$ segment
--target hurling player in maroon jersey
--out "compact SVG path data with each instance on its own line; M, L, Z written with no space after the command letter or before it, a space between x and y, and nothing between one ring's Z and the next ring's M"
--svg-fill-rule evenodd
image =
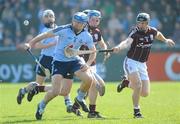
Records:
M143 117L140 111L140 106L139 104L140 96L145 97L149 95L150 91L150 82L147 70L146 62L148 58L151 48L154 39L161 41L165 43L171 47L175 45L174 41L170 39L165 38L163 34L161 32L154 28L150 26L149 25L150 18L149 14L145 13L139 13L136 19L137 25L131 31L129 35L126 40L123 41L118 45L113 48L114 52L117 53L122 50L126 48L130 47L126 57L124 61L124 65L123 66L126 77L118 86L117 89L118 92L121 92L123 88L128 87L133 89L132 99L134 108L134 118L141 118Z
M94 78L94 80L88 92L89 104L89 109L88 118L103 118L103 117L100 113L96 111L96 103L98 95L98 91L100 96L103 96L105 92L105 84L102 78L97 74L96 69L96 61L95 59L92 63L88 63L90 66L92 74ZM101 34L101 32L98 26L100 24L101 16L101 12L96 10L84 10L83 12L87 14L89 18L88 25L87 24L87 29L90 33L92 35L94 44L99 46L102 49L107 49L107 45L105 43ZM86 63L89 58L89 55L87 54L82 56ZM88 50L87 46L85 45L84 45L79 49L84 50ZM78 109L78 104L75 103L73 106L74 108ZM110 55L108 53L106 57Z

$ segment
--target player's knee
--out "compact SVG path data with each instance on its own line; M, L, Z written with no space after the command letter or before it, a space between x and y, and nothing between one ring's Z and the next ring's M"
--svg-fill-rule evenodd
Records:
M58 94L61 96L67 96L68 94L69 93L61 92Z
M135 86L134 84L135 89L137 89L141 90L142 86L142 85L141 81L139 81L135 82Z
M149 96L149 92L145 91L146 92L142 92L141 95L142 97L146 97Z
M54 96L55 97L59 95L59 90L52 90L52 92Z
M90 76L87 76L85 81L84 82L90 85L92 84L93 80L94 79Z
M88 76L88 82L91 84L94 80L91 76Z
M59 94L59 95L64 96L66 96L70 93L64 90L61 90Z

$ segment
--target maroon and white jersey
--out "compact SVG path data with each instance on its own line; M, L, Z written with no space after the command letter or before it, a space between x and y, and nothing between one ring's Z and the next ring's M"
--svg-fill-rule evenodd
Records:
M97 28L92 29L88 27L88 30L91 35L92 35L94 44L97 45L98 42L101 41L101 37L102 37L100 30ZM80 56L83 57L86 62L87 62L89 58L89 54L84 55ZM81 50L88 50L88 47L84 45L82 45L80 49ZM97 62L94 60L92 64L93 65Z
M127 54L127 57L140 62L145 62L149 59L148 58L151 48L152 44L154 39L157 34L157 29L154 28L149 26L147 31L145 32L139 31L137 27L134 27L131 32L130 31L129 37L133 39L133 41L129 50Z

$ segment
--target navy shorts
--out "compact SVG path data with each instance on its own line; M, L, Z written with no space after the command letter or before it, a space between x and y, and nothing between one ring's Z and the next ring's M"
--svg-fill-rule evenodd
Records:
M53 57L49 56L42 55L39 57L39 61L41 65L50 71L51 74L52 71L52 65ZM39 66L38 63L35 68L36 73L41 76L45 76L43 77L47 76L45 74Z
M53 62L52 66L53 64L52 71L52 75L59 74L60 74L65 78L69 79L73 79L74 73L75 72L79 70L82 66L82 62L80 60L77 60L73 61L66 62L60 61L53 61Z

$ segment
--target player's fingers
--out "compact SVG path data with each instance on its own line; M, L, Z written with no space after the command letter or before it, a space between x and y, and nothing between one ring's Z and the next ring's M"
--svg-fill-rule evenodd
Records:
M175 44L173 41L170 41L169 44L169 46L173 47Z
M106 56L106 58L109 58L111 54L109 53L107 53Z
M119 52L118 48L114 47L113 50L114 53L118 53Z
M25 43L24 46L25 51L26 50L31 49L31 45L30 47L29 43Z

